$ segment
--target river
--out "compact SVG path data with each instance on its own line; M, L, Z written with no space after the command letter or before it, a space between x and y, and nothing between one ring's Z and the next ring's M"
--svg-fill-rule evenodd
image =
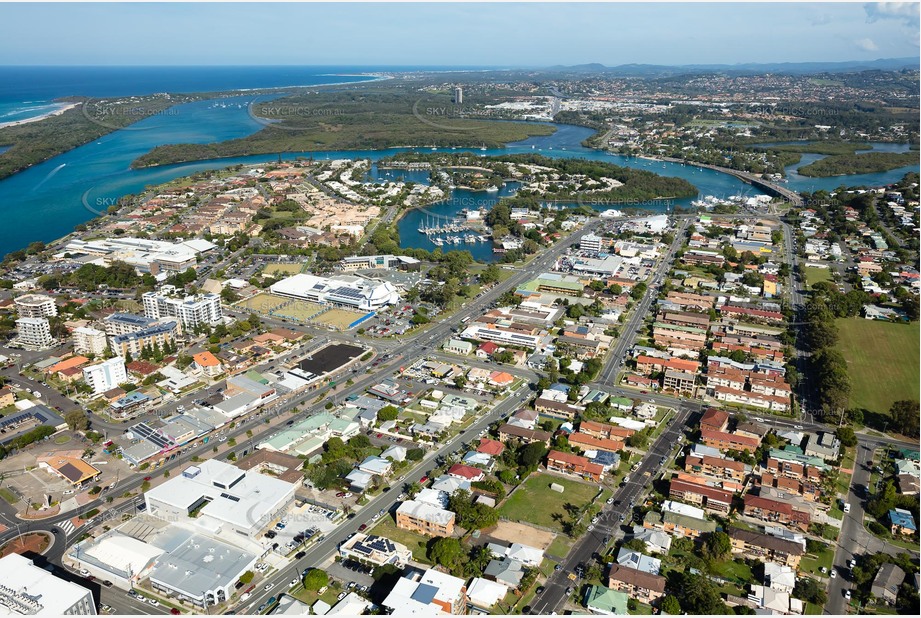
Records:
M177 106L166 113L145 119L125 130L120 130L0 181L0 204L5 214L5 224L0 231L0 255L24 247L32 241L50 241L68 234L77 225L95 217L122 196L142 192L144 188L196 172L239 164L267 162L277 160L277 155L258 155L134 170L129 167L133 160L158 145L174 143L209 143L243 137L259 130L264 126L249 115L248 106L254 98L242 96L213 101L201 101ZM558 125L554 135L531 138L479 154L492 155L534 152L553 157L580 157L643 169L665 175L685 178L699 189L700 194L721 196L758 194L757 190L726 174L694 167L609 154L581 147L580 142L593 133L590 129L568 125ZM480 204L488 207L494 200L510 191L507 187L504 193L492 194L455 191L450 199L427 209L438 214L451 214L463 208ZM421 211L408 213L400 223L402 246L435 248L417 229L426 215ZM374 151L304 152L284 154L285 159L311 155L319 159L352 158L380 159L407 149L387 149ZM884 184L899 178L887 174L832 178L834 185L863 183ZM491 253L488 243L455 245L485 260ZM664 204L634 204L655 211L689 205L693 197Z

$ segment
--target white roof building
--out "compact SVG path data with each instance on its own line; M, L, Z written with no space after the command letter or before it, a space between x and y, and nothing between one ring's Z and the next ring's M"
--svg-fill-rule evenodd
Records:
M89 589L60 578L46 570L35 566L31 560L13 552L0 559L0 614L53 616L64 615L97 615L92 593Z
M339 305L362 310L375 310L387 305L392 305L400 302L400 296L393 284L389 282L350 275L338 275L330 278L301 273L286 278L272 285L269 290L274 294L321 304Z
M469 603L477 608L486 609L490 609L503 599L508 592L508 588L501 584L484 578L476 577L471 580L467 593Z
M245 471L219 460L211 459L185 469L181 474L148 491L145 495L148 512L153 516L174 521L179 518L205 529L221 528L226 526L229 530L252 538L259 534L273 519L281 515L293 502L296 485L279 479L252 471Z
M431 569L424 571L414 569L409 571L397 582L382 604L396 614L402 615L462 614L467 600L465 580Z
M668 500L663 502L662 510L666 512L670 512L698 519L705 519L705 512L703 509L691 506L683 503Z

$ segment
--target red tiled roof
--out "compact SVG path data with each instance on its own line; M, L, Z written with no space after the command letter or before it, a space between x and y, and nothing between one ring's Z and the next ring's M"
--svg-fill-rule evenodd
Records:
M480 443L476 450L477 452L495 456L501 455L505 448L504 444L498 441L487 438L481 438Z

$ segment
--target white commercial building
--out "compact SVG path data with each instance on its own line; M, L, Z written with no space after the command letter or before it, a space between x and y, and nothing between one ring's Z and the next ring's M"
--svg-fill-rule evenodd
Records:
M583 236L580 241L580 249L582 250L594 252L600 252L602 248L602 238L592 233L590 233Z
M124 360L119 357L115 357L98 364L83 368L83 377L85 382L92 388L94 393L101 393L116 387L120 384L128 381Z
M44 348L48 347L52 344L53 340L48 320L44 317L38 318L21 318L16 321L18 335L16 339L19 344L25 347L38 348Z
M484 325L474 324L469 326L462 332L460 336L465 339L473 339L479 341L484 341L493 342L498 344L511 345L532 349L532 350L538 347L542 338L537 335L530 335L518 332L496 328L490 328Z
M176 318L184 330L191 330L201 325L213 325L222 321L222 309L219 295L213 294L207 294L195 296L173 297L155 292L148 292L142 295L145 316L156 320L169 317Z
M38 567L29 559L12 552L0 559L0 614L52 616L69 615L97 615L92 592L88 589L60 578L46 570Z
M74 351L78 354L103 355L107 347L107 341L105 332L99 330L91 327L79 327L73 330Z
M153 516L163 519L188 518L193 513L198 516L193 520L199 527L238 534L254 539L275 519L281 517L293 502L297 485L252 471L245 471L224 462L212 459L187 468L179 475L148 491L145 495L148 512Z
M126 262L140 272L149 272L154 275L162 273L184 271L196 265L198 255L213 249L215 245L203 239L193 239L188 241L175 243L158 240L122 237L87 241L75 239L68 242L63 252L54 257L63 258L65 254L80 256L98 256L106 266L114 261Z
M327 278L308 274L297 274L279 281L270 287L270 291L274 294L320 304L327 304L369 311L400 302L400 296L393 283L351 275L339 275Z
M49 296L40 294L26 294L13 299L20 318L33 318L52 317L58 315L57 307L53 298Z

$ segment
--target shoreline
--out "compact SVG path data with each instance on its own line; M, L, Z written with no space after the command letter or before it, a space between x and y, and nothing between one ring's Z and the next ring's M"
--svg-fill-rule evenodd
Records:
M0 123L0 129L36 122L52 117L60 115L71 109L78 107L81 103L57 103L58 108L37 116L32 117L15 121L11 121L4 123Z

